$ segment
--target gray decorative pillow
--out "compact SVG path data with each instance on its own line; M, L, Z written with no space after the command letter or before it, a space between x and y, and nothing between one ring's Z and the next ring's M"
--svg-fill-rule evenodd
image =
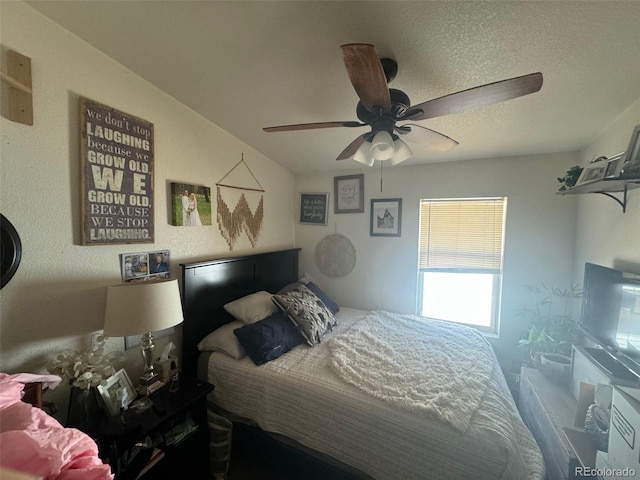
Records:
M219 351L224 353L235 359L242 359L245 355L245 351L234 334L234 330L244 326L245 324L239 320L235 320L220 327L207 335L199 342L197 346L200 351Z
M310 346L316 345L321 342L321 337L337 323L333 314L322 301L310 289L302 284L293 290L284 293L280 293L273 296L272 300L279 309L293 322Z
M272 293L264 291L260 291L255 293L245 296L224 305L224 309L237 320L241 321L245 324L249 324L257 322L266 318L274 314L277 310L271 300Z

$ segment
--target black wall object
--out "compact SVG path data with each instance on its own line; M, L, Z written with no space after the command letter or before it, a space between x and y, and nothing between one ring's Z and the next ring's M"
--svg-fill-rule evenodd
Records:
M1 268L1 279L0 288L3 288L11 279L17 270L20 263L22 251L22 245L18 233L12 224L4 216L0 214L0 234L1 248L0 252Z

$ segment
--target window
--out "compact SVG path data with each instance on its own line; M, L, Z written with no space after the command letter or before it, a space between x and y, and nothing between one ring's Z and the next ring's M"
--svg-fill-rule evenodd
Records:
M506 208L506 198L479 198L475 199L443 199L421 200L420 207L418 306L418 315L474 326L486 332L497 333L500 298L504 236L504 223Z

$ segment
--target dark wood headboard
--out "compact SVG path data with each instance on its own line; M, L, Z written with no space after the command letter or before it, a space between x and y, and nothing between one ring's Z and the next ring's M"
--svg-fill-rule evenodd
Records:
M300 248L232 258L225 258L182 265L182 299L184 314L182 352L182 371L187 375L195 377L197 372L198 342L209 333L232 320L231 316L222 308L224 304L249 294L262 290L275 293L284 286L298 280L298 255Z

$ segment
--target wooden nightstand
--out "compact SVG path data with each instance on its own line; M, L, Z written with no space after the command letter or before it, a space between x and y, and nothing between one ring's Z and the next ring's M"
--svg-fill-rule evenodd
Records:
M191 378L180 376L179 389L172 393L168 384L150 396L153 406L139 413L132 408L100 425L94 436L99 446L101 457L110 464L117 480L147 480L172 478L201 480L211 478L209 471L209 436L207 420L207 394L214 390L214 386Z

